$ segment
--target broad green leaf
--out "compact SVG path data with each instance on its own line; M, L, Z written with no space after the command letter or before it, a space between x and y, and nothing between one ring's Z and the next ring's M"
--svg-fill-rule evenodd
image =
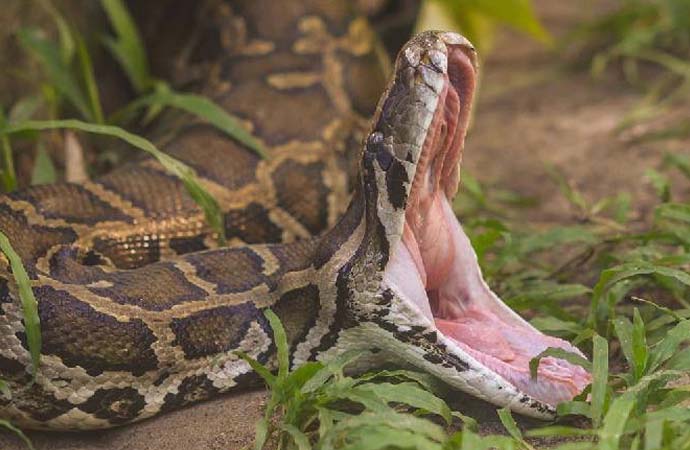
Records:
M667 360L677 352L678 348L681 344L690 340L690 320L683 320L668 332L664 339L651 349L650 353L648 366L650 373L658 368Z
M309 442L309 439L306 434L301 431L293 425L289 424L284 424L282 427L292 438L297 447L298 450L311 450L312 447Z
M54 165L44 146L39 142L37 146L37 152L32 171L31 184L33 185L37 185L53 183L57 180L57 173Z
M152 85L153 81L151 76L144 44L133 20L129 14L124 3L120 0L101 0L101 5L108 17L111 25L115 33L115 37L105 37L104 42L115 58L120 64L131 83L137 93L143 93Z
M267 157L263 145L240 125L236 118L228 113L222 108L207 98L197 95L180 93L168 90L160 90L136 100L125 109L130 110L136 110L142 107L156 105L178 108L207 121L228 135L243 144L263 158Z
M254 449L257 450L261 450L263 449L268 437L269 424L267 418L262 418L257 421L256 425Z
M591 417L595 428L598 428L605 410L608 394L608 342L602 337L596 334L593 338L593 366L592 375L593 377L591 395Z
M61 129L66 128L119 138L133 146L152 155L170 172L181 180L193 200L199 205L212 229L217 232L220 241L224 243L224 220L217 202L200 184L194 170L185 164L162 152L146 139L115 126L91 124L76 120L56 120L52 121L27 121L10 124L0 130L0 134L4 135L26 131L38 131L52 129Z
M356 349L350 349L340 354L332 359L309 380L302 386L301 393L307 393L312 392L322 387L329 379L335 375L339 375L342 376L343 367L371 353L367 351Z
M603 421L602 426L599 432L599 444L598 448L601 450L618 450L621 437L622 437L628 419L635 405L636 399L634 395L629 395L625 394L613 401Z
M17 286L22 308L26 337L31 357L33 378L35 379L39 368L41 349L41 339L40 320L38 312L38 306L31 287L31 282L19 256L12 247L8 238L4 233L0 231L0 251L5 254L10 265Z
M397 383L399 384L385 383L366 383L356 386L352 391L359 392L368 392L372 393L388 403L392 402L405 404L438 415L444 419L448 425L451 421L451 410L444 401L430 392L420 388L417 383L409 382Z
M664 164L668 166L674 167L683 173L686 177L690 179L690 157L684 154L676 153L670 153L665 156L664 160Z

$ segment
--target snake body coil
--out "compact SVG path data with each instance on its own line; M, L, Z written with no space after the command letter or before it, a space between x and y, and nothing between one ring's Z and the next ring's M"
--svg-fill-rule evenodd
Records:
M38 303L44 344L36 383L32 384L18 292L6 260L0 259L0 378L8 380L13 398L0 400L0 416L32 428L75 429L104 428L138 420L252 383L257 377L235 353L240 350L263 363L273 364L275 349L263 310L270 307L286 325L293 366L314 359L326 359L351 348L377 349L377 362L404 362L435 374L456 388L532 416L552 417L555 402L579 392L589 379L585 372L560 360L542 361L539 382L524 377L525 358L553 345L575 350L563 341L541 335L503 305L482 280L470 245L447 205L457 189L459 163L474 86L476 65L473 47L457 34L436 32L421 34L405 46L367 132L365 127L382 74L376 59L373 35L363 19L350 15L344 3L328 1L238 1L216 13L224 19L220 40L227 45L202 87L212 99L246 122L246 127L271 150L266 161L204 123L187 123L177 128L165 151L193 167L225 212L227 248L214 248L216 239L182 185L151 158L131 163L99 179L79 185L65 183L34 187L0 198L0 230L7 234L27 268ZM476 328L490 325L513 334L488 333L499 353L477 339ZM527 349L522 341L540 343ZM277 20L266 21L267 10Z

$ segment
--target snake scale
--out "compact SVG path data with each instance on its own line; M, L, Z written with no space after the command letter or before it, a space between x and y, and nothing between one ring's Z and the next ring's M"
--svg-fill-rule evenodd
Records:
M0 398L0 417L29 428L74 429L104 428L136 421L253 383L258 378L235 351L241 350L264 364L275 365L275 347L263 310L270 307L285 324L293 367L312 359L327 360L346 350L359 348L376 351L366 364L371 367L391 362L416 367L440 378L454 388L534 417L553 418L556 403L579 393L590 380L585 370L555 358L543 358L537 381L528 377L527 360L550 345L578 351L566 342L539 333L509 309L486 287L468 240L449 206L458 186L458 170L476 78L476 56L469 42L454 33L428 32L415 37L401 51L385 91L385 73L376 55L376 39L365 20L352 13L347 3L324 0L246 1L218 2L211 13L216 28L214 64L201 67L204 77L198 90L241 119L244 126L269 149L270 157L262 160L244 146L203 123L188 119L178 122L163 148L195 169L204 187L218 200L224 212L227 247L217 248L217 239L181 183L151 158L128 163L103 177L80 184L60 183L33 187L0 197L0 230L7 234L29 273L39 309L43 339L41 362L33 384L17 289L6 259L0 257L0 377L8 382L13 396Z

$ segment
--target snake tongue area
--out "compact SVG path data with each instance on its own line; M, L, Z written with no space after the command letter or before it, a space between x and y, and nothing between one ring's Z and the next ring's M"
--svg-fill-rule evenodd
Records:
M566 341L541 333L506 306L484 281L471 244L452 210L451 199L457 190L459 166L468 113L467 98L467 72L475 68L464 51L450 49L448 56L448 71L445 83L419 159L406 210L402 239L394 248L384 276L385 284L395 292L399 298L411 305L445 338L447 348L463 360L481 366L530 397L551 406L573 398L591 382L591 376L584 369L561 359L546 357L541 360L536 380L530 377L529 361L548 347L556 347L581 355L580 351Z

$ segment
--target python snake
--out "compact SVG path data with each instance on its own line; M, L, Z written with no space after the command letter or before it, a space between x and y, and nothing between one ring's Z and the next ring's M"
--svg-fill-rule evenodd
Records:
M474 253L449 204L458 186L459 165L476 80L476 54L467 40L454 33L428 32L416 36L401 50L391 78L368 125L383 78L373 35L364 19L351 14L344 1L249 1L221 4L215 12L221 49L215 65L202 67L206 74L200 90L237 117L271 152L266 161L209 126L186 119L164 146L167 152L193 167L225 212L227 247L217 249L215 236L180 183L151 158L129 163L102 177L79 185L64 183L33 187L0 197L0 230L7 234L29 273L39 308L43 341L40 366L33 384L17 289L6 259L0 256L0 378L9 382L12 398L0 397L0 417L29 428L72 429L104 428L136 421L256 382L256 374L235 352L241 350L264 364L275 365L275 347L263 310L270 307L286 326L292 366L311 360L327 360L348 349L376 350L368 366L390 363L410 365L433 374L453 387L531 417L554 417L554 405L579 393L591 379L582 368L552 357L542 359L537 380L529 378L528 360L550 345L577 352L569 343L541 334L502 303L483 281Z

